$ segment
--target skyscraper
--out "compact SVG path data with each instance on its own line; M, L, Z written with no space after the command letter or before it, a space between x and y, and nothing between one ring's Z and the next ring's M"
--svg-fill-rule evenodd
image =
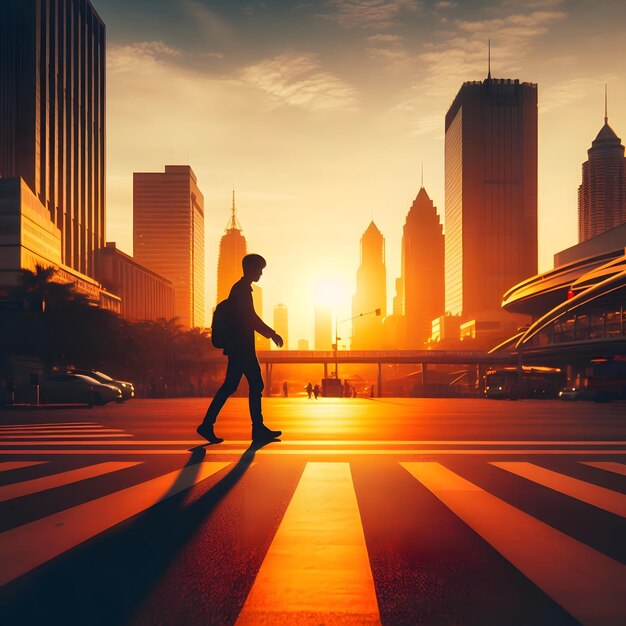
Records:
M358 350L381 349L383 341L382 334L382 321L386 313L386 297L385 239L372 220L361 239L361 254L360 265L357 271L356 292L352 301L352 330L351 348ZM381 315L377 316L372 313L375 309L380 309Z
M204 198L197 185L197 179L191 167L184 165L166 165L164 173L133 173L134 237L134 257L138 262L171 281L175 290L175 314L185 327L203 327L205 322L204 217Z
M284 344L284 348L287 349L289 345L288 340L288 313L287 306L283 304L277 304L274 308L274 330L283 338Z
M537 85L508 79L492 79L490 75L483 82L464 82L445 117L445 279L446 285L445 310L453 314L462 314L463 319L494 315L500 316L502 296L505 291L525 278L537 274Z
M444 237L438 213L432 201L422 185L408 213L403 231L402 244L402 278L404 299L403 306L405 337L405 348L421 348L431 335L432 320L444 313Z
M332 320L332 309L325 307L320 307L315 309L315 350L324 351L330 351L332 348L333 339Z
M236 216L235 193L233 189L232 198L231 217L225 232L220 241L218 262L217 269L217 302L220 302L228 297L231 288L242 276L242 259L247 253L247 244ZM261 311L257 309L257 311L261 316ZM259 286L255 286L255 290Z
M94 276L94 250L105 246L105 26L88 0L1 0L0 12L0 178L23 178L50 215L51 220L62 232L62 262L81 273Z
M588 160L582 164L582 182L578 190L578 239L580 243L626 222L626 166L625 149L620 139L609 125L607 112L605 107L604 124L588 151Z
M257 283L253 283L252 288L253 304L255 311L259 317L263 318L263 293L262 289ZM257 350L271 350L271 339L255 332L255 345ZM237 280L241 277L242 273L241 264L240 262L240 271Z

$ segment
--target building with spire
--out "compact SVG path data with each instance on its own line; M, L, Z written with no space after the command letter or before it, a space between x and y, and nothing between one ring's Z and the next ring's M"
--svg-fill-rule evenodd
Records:
M232 195L231 216L220 242L217 269L217 303L228 298L231 288L242 276L242 259L247 253L247 243L236 215L235 191L233 190ZM259 316L263 317L263 294L262 289L256 282L253 286L253 301L255 310ZM270 340L255 332L255 341L257 350L270 350Z
M385 242L384 237L372 220L360 241L361 251L360 265L357 271L356 284L356 290L352 302L352 329L351 348L357 350L383 349L382 321L386 314L386 304L387 294L386 287ZM380 316L373 313L376 309L380 309Z
M582 182L578 190L578 243L586 241L625 222L626 222L626 166L625 149L616 133L608 124L607 100L605 92L605 111L604 124L588 150L588 160L582 164Z
M538 261L537 222L537 85L509 79L492 79L490 70L486 80L464 83L445 116L445 311L462 317L463 323L474 323L472 333L480 326L494 328L523 323L524 319L514 319L503 314L501 308L503 294L526 277L536 274Z
M444 314L444 238L442 226L437 210L424 187L422 185L407 215L402 238L402 263L401 276L403 300L402 311L404 318L404 348L420 349L431 336L432 319Z
M247 253L247 243L236 215L235 192L233 189L232 196L231 217L227 225L225 232L220 241L218 262L217 269L217 303L228 298L231 287L242 277L242 267L241 263L243 258Z

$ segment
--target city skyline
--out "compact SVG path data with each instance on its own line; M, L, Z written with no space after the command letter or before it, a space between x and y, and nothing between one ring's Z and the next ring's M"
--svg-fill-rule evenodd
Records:
M269 266L262 280L267 306L283 301L290 307L295 337L311 337L318 286L329 275L345 297L339 308L341 319L349 316L359 235L373 216L387 240L388 284L399 274L402 216L419 187L419 166L425 162L425 183L435 204L444 212L443 175L443 118L462 82L483 79L487 72L487 37L492 37L492 75L539 83L539 268L550 268L553 253L577 242L577 188L580 183L580 167L603 114L604 82L609 83L609 116L618 135L624 127L624 71L619 65L621 38L607 36L616 29L625 7L608 1L595 8L556 2L454 5L380 2L381 11L365 11L363 2L311 3L285 8L272 3L160 3L141 20L128 19L142 12L139 3L96 0L95 6L107 24L109 44L108 105L109 205L108 238L131 253L127 235L129 171L170 162L190 162L206 194L208 260L220 237L233 183L237 185L241 219L246 223L249 248L268 257ZM214 293L214 272L207 266L207 293ZM184 117L165 113L184 106ZM180 21L181 31L171 26L173 16Z

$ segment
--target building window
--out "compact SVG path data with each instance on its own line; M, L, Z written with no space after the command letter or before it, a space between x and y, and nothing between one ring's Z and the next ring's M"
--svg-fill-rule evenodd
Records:
M595 312L591 313L591 322L590 333L589 337L592 339L598 339L604 337L604 312Z
M606 328L605 326L606 337L614 337L622 335L621 320L621 312L618 308L618 310L612 310L606 313Z
M577 315L575 323L575 340L585 340L589 338L589 327L590 321L588 315L582 314L584 315Z

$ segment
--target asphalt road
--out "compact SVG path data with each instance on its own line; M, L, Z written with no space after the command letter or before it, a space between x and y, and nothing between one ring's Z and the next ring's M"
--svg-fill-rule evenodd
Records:
M302 398L263 399L266 424L284 430L282 440L251 448L246 399L229 400L215 428L225 443L206 447L194 431L208 405L205 399L141 400L91 409L0 412L0 624L115 624L340 624L511 625L626 624L626 404L426 399L311 399Z

